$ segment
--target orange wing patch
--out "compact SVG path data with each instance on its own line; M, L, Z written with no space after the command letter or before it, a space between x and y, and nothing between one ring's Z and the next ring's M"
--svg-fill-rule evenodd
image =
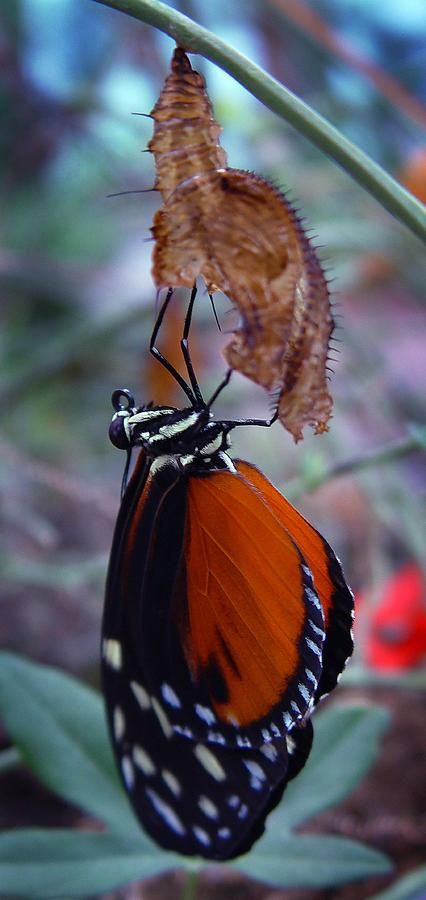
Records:
M285 197L264 179L252 173L228 168L226 154L219 144L220 127L213 117L212 107L200 75L193 71L184 50L176 48L172 62L172 69L153 111L154 135L149 145L155 157L157 175L156 186L165 201L155 217L152 231L156 242L153 259L153 277L158 287L191 287L197 276L203 275L210 293L221 289L235 304L241 315L241 324L224 353L230 366L276 394L279 419L298 441L304 426L310 423L318 433L325 430L333 407L325 376L329 342L333 327L327 284L320 264L295 212Z
M257 494L242 478L228 473L216 473L208 478L189 479L188 517L185 558L190 577L187 584L188 619L187 632L183 637L187 661L194 678L207 682L213 706L219 719L243 726L256 721L268 714L279 701L300 662L298 645L305 619L300 558L290 537Z
M301 551L313 575L314 583L322 604L326 628L327 628L334 587L330 577L324 539L315 529L272 484L261 471L253 465L243 460L239 460L235 463L238 470L261 494L274 514L288 531Z

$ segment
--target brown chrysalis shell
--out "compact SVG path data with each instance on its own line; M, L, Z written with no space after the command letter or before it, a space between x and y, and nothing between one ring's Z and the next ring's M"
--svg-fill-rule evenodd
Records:
M153 111L154 133L148 147L154 154L157 174L155 186L162 194L164 203L155 215L152 232L154 237L153 276L157 287L192 286L197 276L203 276L210 294L221 289L233 302L241 315L241 323L224 352L230 366L276 395L279 419L297 440L302 439L302 428L309 423L317 433L326 430L332 407L326 375L329 342L333 327L328 288L321 266L296 214L284 195L257 174L227 167L227 155L219 143L220 126L215 120L202 77L193 70L184 51L178 47L173 54L171 71Z

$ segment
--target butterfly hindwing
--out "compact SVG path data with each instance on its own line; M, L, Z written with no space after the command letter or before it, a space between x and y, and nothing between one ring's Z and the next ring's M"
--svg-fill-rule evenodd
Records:
M114 652L114 645L110 642L105 648L103 680L107 697L108 720L119 771L136 814L145 829L164 848L187 855L201 855L206 858L222 860L232 858L248 851L263 832L266 817L280 800L287 783L304 765L312 744L312 727L309 721L304 727L294 729L289 739L282 738L252 750L237 750L192 740L175 733L164 708L135 675L125 654L119 658Z

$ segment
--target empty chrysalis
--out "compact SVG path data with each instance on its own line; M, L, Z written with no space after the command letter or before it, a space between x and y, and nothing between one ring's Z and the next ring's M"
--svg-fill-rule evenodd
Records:
M296 441L302 438L303 427L309 423L318 433L326 430L333 406L326 378L327 357L333 325L328 288L320 263L295 211L284 195L259 175L227 167L227 155L219 143L220 126L215 120L202 76L193 70L184 49L178 47L173 55L170 73L153 110L154 134L148 146L154 155L156 167L156 187L161 193L164 203L155 215L152 232L154 237L153 276L157 287L191 287L198 275L203 276L209 292L223 291L239 310L241 322L224 352L229 365L273 393L279 419Z

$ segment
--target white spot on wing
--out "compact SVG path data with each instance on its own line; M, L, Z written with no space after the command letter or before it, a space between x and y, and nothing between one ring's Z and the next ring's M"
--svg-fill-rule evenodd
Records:
M209 748L202 744L197 744L194 748L194 753L199 762L208 773L217 781L222 781L226 779L226 773L219 761Z
M290 735L286 735L286 742L288 753L292 755L294 752L296 748L296 743L294 739Z
M116 741L120 741L124 735L125 729L125 718L121 707L115 706L113 714L113 730Z
M308 703L309 703L311 698L308 690L304 684L299 682L298 686L298 690L300 694L307 704Z
M176 797L180 796L182 789L181 785L179 781L175 775L167 769L163 769L161 774L163 779L169 788Z
M284 712L283 715L283 720L286 727L286 728L290 729L293 725L294 723L292 718L288 712Z
M132 753L134 762L137 767L142 770L145 775L149 776L154 774L156 770L156 767L150 756L148 754L140 745L134 745Z
M173 734L173 730L171 725L162 707L158 702L155 697L152 697L151 700L153 708L163 732L166 738L171 738Z
M323 629L318 627L311 619L308 619L308 624L314 632L316 634L324 640L325 634Z
M161 687L161 692L164 700L171 706L175 708L180 708L181 704L179 699L172 687L168 683L163 683Z
M309 587L305 585L304 591L308 601L312 603L317 609L322 609L318 596L314 590Z
M305 674L308 679L312 682L315 687L317 686L317 679L311 670L307 668L305 668Z
M240 803L240 799L238 795L233 794L228 797L227 801L227 805L231 808L236 808L238 807Z
M237 735L237 737L236 741L238 746L240 747L249 748L252 746L251 742L247 736Z
M135 779L134 774L134 770L133 765L131 759L127 756L123 756L121 761L121 765L124 779L127 787L130 791L133 788Z
M239 810L238 811L238 818L243 819L247 817L249 810L247 805L245 804L241 804L241 806Z
M305 642L307 645L312 651L314 653L321 659L322 657L321 649L309 638L305 636Z
M251 775L261 780L266 780L266 775L260 764L256 760L251 760L243 759L243 763Z
M120 670L122 666L122 648L121 644L117 639L107 638L103 642L103 654L106 661L114 670Z
M215 732L209 731L207 735L207 741L213 743L221 744L222 745L226 743L225 738L220 732Z
M146 788L146 793L156 811L167 825L176 833L182 835L186 834L186 830L182 822L172 807L159 796L155 791L150 788Z
M209 846L211 842L210 838L207 832L202 828L196 825L192 829L195 836L199 842L205 846Z
M150 697L148 693L143 686L133 680L131 683L130 681L130 686L138 703L143 710L149 709L151 702Z
M262 781L252 776L250 778L250 787L254 790L258 791L262 789L263 785Z
M208 818L213 819L217 819L219 815L218 809L211 799L204 795L200 795L198 802L198 805L201 810Z
M268 759L272 762L275 762L278 757L278 752L276 748L273 744L267 744L259 748L261 753Z
M211 709L198 703L195 706L195 711L199 718L206 722L207 725L212 725L216 722L216 717Z
M180 725L175 725L174 727L173 725L173 730L178 734L187 738L192 739L193 737L193 733L189 727Z
M217 833L219 838L223 839L227 839L231 836L231 832L229 828L227 827L223 827L219 829Z

